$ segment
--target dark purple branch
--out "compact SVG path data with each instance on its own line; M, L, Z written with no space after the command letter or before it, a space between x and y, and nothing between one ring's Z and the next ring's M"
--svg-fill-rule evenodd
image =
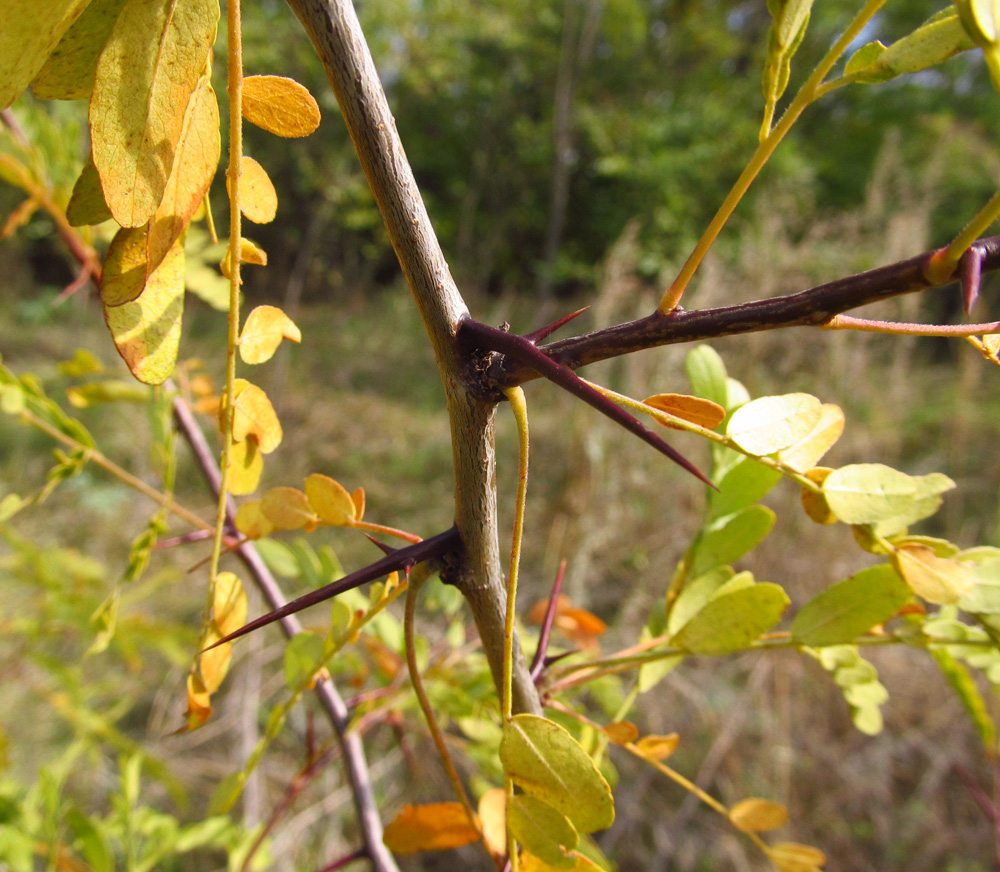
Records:
M464 320L459 327L457 335L459 341L470 352L476 349L498 352L522 365L531 368L560 387L593 407L662 453L710 487L715 487L697 468L655 433L647 428L634 417L575 375L572 371L549 357L535 346L529 339L470 320Z
M441 556L458 547L460 541L457 529L452 528L435 536L393 551L379 560L338 580L308 593L252 621L204 649L208 650L233 640L340 594L395 571L407 570L415 564Z
M566 561L564 558L560 563L542 624L537 648L530 667L530 673L533 680L537 682L545 667L545 656L548 647L552 626L557 612L559 595L563 581L566 567Z
M343 868L351 863L364 858L369 855L365 849L359 849L351 853L342 857L330 864L321 868L318 872L334 872Z
M369 856L376 872L400 872L393 857L382 841L383 825L375 799L361 736L356 732L348 730L350 713L330 678L316 682L315 692L336 734L342 750L346 773L365 847L359 856ZM216 459L189 407L179 395L175 395L173 409L178 428L188 443L204 476L217 496L221 485L221 476ZM287 602L275 578L251 542L238 547L237 552L263 596L273 610L280 608ZM291 638L302 631L301 623L293 615L281 618L281 625L286 637ZM236 510L230 497L227 501L227 518L231 526ZM168 381L167 389L174 389Z
M571 370L593 363L653 347L796 326L821 326L837 314L884 299L948 284L956 280L954 273L947 281L936 284L929 281L924 274L934 251L910 259L825 284L794 294L729 306L689 311L675 310L668 314L655 313L640 319L543 346L539 350L555 362ZM521 384L545 373L525 358L506 355L489 367L488 376L500 388ZM980 257L982 272L1000 269L1000 236L976 241L973 247Z

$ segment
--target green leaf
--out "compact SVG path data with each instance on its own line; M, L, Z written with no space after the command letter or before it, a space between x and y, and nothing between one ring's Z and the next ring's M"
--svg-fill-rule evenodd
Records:
M85 10L89 0L48 0L43 10L33 3L16 1L3 4L3 25L0 29L0 109L6 109L28 85L43 65L64 34Z
M888 563L868 568L826 589L805 605L796 615L791 624L792 636L800 643L815 647L848 643L855 637L866 632L874 626L890 619L911 596L910 589Z
M579 834L567 817L547 803L531 795L516 795L508 804L506 814L507 825L514 837L527 851L553 867L570 869L576 865L576 859L564 851L576 849L579 842Z
M208 815L218 815L229 811L238 799L243 789L246 778L245 772L240 771L227 774L218 784L213 792L208 805Z
M876 668L861 657L855 645L833 645L819 649L805 648L801 650L819 660L825 670L831 673L834 681L841 689L849 706L852 720L859 731L868 735L877 735L883 729L883 720L879 706L888 700L888 693L879 681Z
M915 480L906 474L881 464L856 464L839 468L827 476L822 485L824 495L830 508L840 521L851 524L868 524L900 516L914 505L917 490Z
M719 491L711 491L709 495L709 508L711 517L716 518L731 514L756 503L766 495L781 478L781 473L746 456L742 461L727 471L718 483Z
M695 546L691 564L691 575L698 576L718 566L732 563L753 549L768 535L775 521L775 513L767 507L756 505L708 524Z
M971 565L971 572L975 583L971 593L961 599L957 605L963 610L975 614L1000 614L1000 549L985 548L981 549L972 549L958 554L958 559Z
M874 526L874 532L883 537L894 536L902 532L910 525L933 515L940 506L942 501L941 494L955 487L955 483L946 475L939 473L934 473L912 478L916 489L912 501L901 513L877 522Z
M675 601L668 617L666 632L668 636L676 635L685 624L706 605L709 600L728 582L736 575L731 566L720 566L688 582ZM750 572L740 574L751 576Z
M672 643L693 653L719 656L742 650L778 623L789 601L785 592L778 584L762 583L719 595L711 600L671 639Z
M324 641L322 637L308 632L303 632L294 636L287 644L284 654L284 667L287 686L293 690L298 690L302 685L310 680L315 673L323 655Z
M593 762L576 740L561 726L548 719L523 713L514 717L505 725L499 752L505 773L526 793L549 804L565 815L579 832L588 833L610 826L614 819L614 805L610 787Z
M997 735L996 726L980 693L978 688L966 669L946 651L937 646L929 650L949 684L956 693L978 732L986 753L991 755L996 752Z
M892 73L881 69L877 63L886 48L880 41L874 41L864 45L853 54L846 64L844 72L845 76L859 75L858 83L876 83L892 77Z
M91 133L94 160L109 209L122 227L139 227L147 222L159 206L172 166L188 103L204 71L215 38L220 9L218 0L126 0L98 62L90 110Z
M78 849L90 868L96 872L114 872L114 854L104 833L100 822L84 815L77 808L71 808L66 812L65 820L78 845Z
M762 456L790 447L809 434L820 420L822 403L815 397L801 392L778 396L763 397L746 404L734 412L726 428L727 435L744 450L754 455Z
M714 349L707 345L699 345L688 352L685 362L686 371L694 394L717 403L723 407L727 406L728 393L726 369L722 359Z
M89 98L93 90L95 75L99 57L111 33L125 0L91 0L85 11L65 33L32 82L32 89L36 98L44 100L72 100Z

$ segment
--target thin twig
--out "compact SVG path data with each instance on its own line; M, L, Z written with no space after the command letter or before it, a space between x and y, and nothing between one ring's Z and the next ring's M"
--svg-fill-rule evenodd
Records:
M558 600L564 578L567 562L565 558L560 562L544 618L541 627L537 649L531 664L530 669L533 680L538 681L545 668L545 656L548 647L551 631L558 608Z

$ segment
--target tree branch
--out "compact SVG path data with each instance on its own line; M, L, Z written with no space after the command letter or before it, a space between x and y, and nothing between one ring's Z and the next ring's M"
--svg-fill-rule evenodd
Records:
M936 252L928 252L916 257L789 295L723 307L686 311L677 309L667 314L656 312L650 316L540 347L545 354L561 365L573 370L588 364L659 346L797 326L822 326L840 313L888 298L947 285L959 278L958 269L944 282L934 283L924 275ZM502 389L538 377L538 373L526 364L506 356L491 363L486 375L492 385ZM982 271L1000 270L1000 236L978 240L974 247L982 262Z
M471 609L497 689L502 683L503 628L507 598L499 556L496 503L494 422L497 400L482 396L469 376L466 361L454 337L459 325L469 312L455 284L427 214L351 0L287 0L306 30L324 67L396 253L431 340L446 393L451 430L455 480L455 525L463 542L462 559L446 571L445 578L459 587ZM515 711L539 713L541 709L537 692L515 638L513 699Z

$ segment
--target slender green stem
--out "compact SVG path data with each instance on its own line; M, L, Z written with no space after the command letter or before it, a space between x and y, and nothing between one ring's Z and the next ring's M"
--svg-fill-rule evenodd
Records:
M806 107L821 96L821 86L824 79L866 24L887 0L868 0L848 27L823 58L788 107L779 122L759 144L753 155L713 218L678 275L661 299L657 310L665 314L673 310L678 304L688 284L710 248L766 162Z
M172 497L164 494L142 481L113 462L96 449L85 446L25 409L20 414L21 419L44 432L67 447L84 452L88 462L93 462L128 485L151 499L175 515L185 520L198 529L213 531L214 527L196 514L176 503Z
M404 626L405 653L411 682L420 707L423 713L438 753L457 798L465 811L470 823L483 838L483 830L445 743L444 736L436 719L433 709L422 682L418 665L415 645L414 622L417 597L422 586L431 574L427 563L420 563L410 571L405 605Z
M1000 217L1000 190L991 197L991 198L969 222L948 246L934 254L925 271L925 276L931 281L937 284L943 283L951 276L965 251Z

